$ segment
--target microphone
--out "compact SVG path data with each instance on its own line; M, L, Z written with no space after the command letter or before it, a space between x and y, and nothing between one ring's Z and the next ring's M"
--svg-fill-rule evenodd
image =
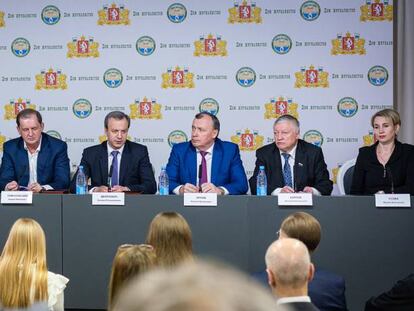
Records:
M198 168L198 175L199 187L201 190L201 186L202 170L202 164L200 164Z
M298 192L297 185L297 180L296 175L297 177L297 172L298 168L302 168L303 166L303 164L299 162L294 164L293 184L294 191L295 193Z
M108 188L111 189L112 187L112 183L113 167L113 163L112 163L109 170L107 184Z
M390 167L386 167L386 171L388 175L388 179L390 180L391 184L391 194L394 194L394 184L392 174L391 169Z
M28 190L28 187L26 186L21 186L20 183L21 179L23 178L26 173L28 169L28 166L26 165L24 165L20 172L19 176L18 177L17 182L19 186L19 190Z

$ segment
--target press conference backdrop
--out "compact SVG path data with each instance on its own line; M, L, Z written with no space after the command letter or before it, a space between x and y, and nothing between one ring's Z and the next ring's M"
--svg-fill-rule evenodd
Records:
M231 1L215 0L167 1L163 0L143 1L12 1L0 0L0 57L1 61L0 98L1 109L0 152L5 141L17 136L15 125L15 113L27 106L42 112L46 132L67 142L72 169L78 164L84 148L104 140L103 118L109 111L120 110L132 117L129 139L147 146L157 175L167 160L172 145L190 139L193 115L200 111L208 111L217 115L223 125L219 137L239 144L246 173L250 176L254 168L256 149L273 141L272 124L277 117L286 113L296 116L301 122L301 138L322 147L333 181L340 164L356 156L359 147L373 143L374 139L369 120L374 111L393 106L393 0L325 0L313 1L283 0Z

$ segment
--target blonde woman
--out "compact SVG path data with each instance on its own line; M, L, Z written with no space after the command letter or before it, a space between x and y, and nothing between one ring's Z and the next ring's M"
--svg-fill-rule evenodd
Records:
M109 287L109 293L108 310L111 310L116 297L121 289L132 279L136 276L151 269L156 264L156 256L153 247L150 245L143 244L139 245L125 244L119 247L113 261Z
M35 220L28 218L21 218L14 223L11 229L0 259L0 309L41 310L64 311L64 303L63 292L69 280L61 275L52 273L47 270L46 256L46 245L44 232L40 225Z
M162 212L155 216L150 225L147 237L146 242L154 247L156 253L158 265L160 266L169 267L175 266L180 263L187 260L192 260L192 235L191 230L186 220L180 214L173 212Z
M375 113L371 119L374 135L377 141L372 146L360 148L353 174L353 178L350 193L356 195L371 195L377 193L408 193L414 196L414 146L409 144L402 143L397 140L397 135L401 126L401 121L399 113L392 109L385 109Z

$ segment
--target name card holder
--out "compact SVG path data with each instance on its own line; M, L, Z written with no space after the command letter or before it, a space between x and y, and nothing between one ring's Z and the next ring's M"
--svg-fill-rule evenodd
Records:
M121 192L93 192L92 195L92 205L97 206L97 205L106 206L111 205L120 206L124 206L125 204L125 193Z
M184 206L217 206L217 194L215 193L184 193Z
M375 194L375 206L378 207L411 207L411 205L410 194Z
M1 194L1 204L32 204L33 196L33 192L31 191L2 191Z
M313 197L311 193L279 193L278 196L278 205L281 206L313 206Z

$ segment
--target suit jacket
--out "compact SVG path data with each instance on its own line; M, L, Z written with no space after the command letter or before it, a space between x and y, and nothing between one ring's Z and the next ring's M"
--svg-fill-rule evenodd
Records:
M156 191L156 182L148 154L147 147L127 140L124 146L119 171L119 184L128 188L132 191L141 192L145 194L154 194ZM84 169L85 175L90 178L91 184L91 188L108 184L108 156L107 143L106 141L101 144L84 149L80 165L83 165ZM71 192L75 192L76 186L76 178L77 174L75 174L71 182Z
M357 195L367 195L374 194L381 190L387 193L391 193L392 184L394 193L409 193L414 196L414 146L409 144L403 144L396 140L394 150L390 158L384 167L377 159L376 150L378 143L368 147L363 147L359 149L359 154L355 165L350 193Z
M211 173L211 183L218 187L225 187L229 192L229 194L245 194L248 189L247 180L240 156L238 145L230 142L226 142L216 139L213 150ZM187 183L197 185L197 155L196 150L190 141L174 145L171 151L166 170L169 177L169 184L170 194L178 186Z
M414 310L414 274L411 274L404 279L398 281L392 288L392 289L376 297L373 297L367 301L365 307L365 311L410 311Z
M323 195L330 195L333 188L333 184L329 177L329 173L323 156L322 149L318 147L299 139L297 145L295 158L294 179L295 187L297 191L302 191L307 185L315 188ZM249 180L251 193L256 195L256 185L258 172L260 166L264 165L267 178L267 191L269 196L276 188L283 188L285 185L283 177L283 172L282 163L280 157L280 152L275 143L271 143L261 148L256 151L256 163L254 172L252 176Z
M49 185L56 190L65 190L69 188L70 174L69 160L67 152L67 144L64 142L45 133L42 133L41 148L37 160L37 180L40 185ZM7 141L4 145L4 149L0 173L0 190L4 190L6 184L12 181L17 181L19 185L28 186L30 171L27 150L24 149L24 140L20 137Z
M308 294L313 304L321 311L347 311L345 292L345 281L343 277L328 271L316 268L313 279L308 284ZM268 286L267 275L266 271L256 273L252 276L255 278L261 283Z
M289 303L279 304L277 310L280 311L318 311L319 309L315 307L312 303L313 302L293 302Z

